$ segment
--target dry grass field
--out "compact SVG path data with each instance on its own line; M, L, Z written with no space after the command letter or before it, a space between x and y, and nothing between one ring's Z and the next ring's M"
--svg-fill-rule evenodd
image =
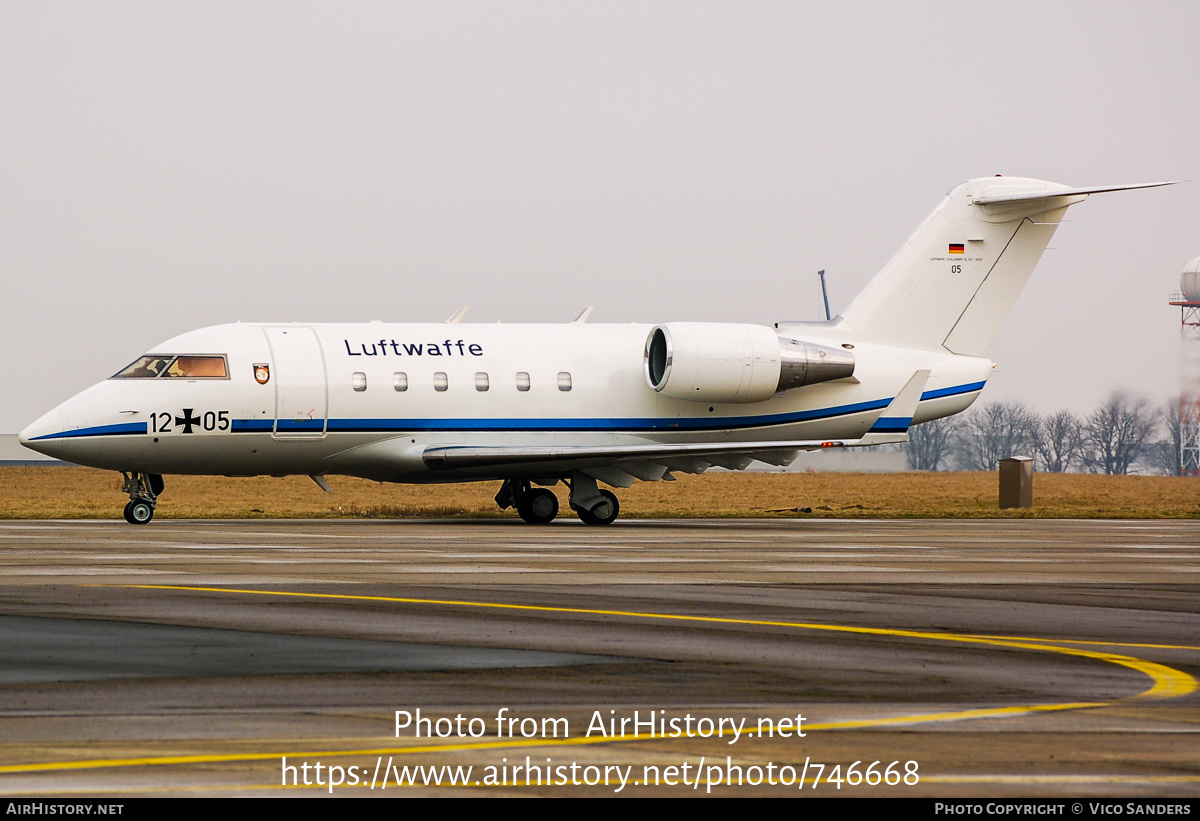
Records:
M1200 518L1200 479L1147 476L1106 476L1071 474L1035 474L1033 509L999 511L996 473L915 473L893 474L808 473L716 473L696 476L679 475L677 482L641 483L619 492L623 518L728 517L1178 518ZM309 478L238 478L169 476L155 516L162 518L246 518L473 517L516 516L512 511L500 512L492 501L499 482L431 486L387 485L343 477L328 477L334 493L326 495ZM126 498L120 491L120 474L84 468L0 466L0 518L120 518ZM567 515L566 488L557 486L563 515Z

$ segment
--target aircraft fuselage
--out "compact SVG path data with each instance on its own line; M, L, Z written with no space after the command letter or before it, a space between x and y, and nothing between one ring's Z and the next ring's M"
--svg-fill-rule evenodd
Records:
M915 422L962 411L977 396L993 366L989 359L867 344L854 345L854 377L782 392L761 403L716 403L677 398L653 390L644 376L643 350L652 325L240 324L201 329L164 342L151 352L164 355L220 355L228 362L227 378L106 379L66 402L30 426L21 436L29 445L57 458L98 468L155 474L345 474L407 483L504 478L513 471L487 473L431 472L420 457L426 445L593 446L649 443L859 439L917 368L931 369ZM381 470L371 458L356 460L354 451L384 441L395 442L393 465ZM832 346L846 345L838 337L822 338L806 327L804 339ZM264 383L255 378L263 365L268 369Z

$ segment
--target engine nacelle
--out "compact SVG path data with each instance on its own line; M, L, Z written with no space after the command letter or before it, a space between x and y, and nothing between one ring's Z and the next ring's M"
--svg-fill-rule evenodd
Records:
M851 376L854 370L853 356L847 351L777 336L772 329L760 325L701 323L669 323L654 327L646 340L644 357L644 370L648 384L657 391L679 398L718 403L748 403L765 401L780 391Z

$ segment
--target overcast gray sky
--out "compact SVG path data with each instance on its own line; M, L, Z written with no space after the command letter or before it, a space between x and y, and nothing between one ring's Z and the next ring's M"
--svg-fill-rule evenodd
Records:
M1200 3L1064 3L342 2L63 3L5 0L0 5L0 279L3 283L0 431L15 432L48 409L179 332L227 321L439 321L469 303L468 321L564 322L594 303L593 321L772 321L821 317L816 269L827 268L834 312L846 304L952 185L995 172L1083 185L1195 178L1200 160ZM1170 188L1097 196L1072 209L991 352L1001 366L982 399L1019 399L1042 411L1088 411L1119 387L1162 401L1179 387L1178 312L1165 304L1186 261L1200 253L1200 181Z

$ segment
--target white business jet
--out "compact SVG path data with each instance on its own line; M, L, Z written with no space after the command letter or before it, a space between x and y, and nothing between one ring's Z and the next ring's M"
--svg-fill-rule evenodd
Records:
M566 325L460 325L461 312L442 324L234 324L211 327L177 336L41 417L20 434L22 444L54 458L124 473L128 522L149 523L168 474L308 475L327 491L326 475L350 475L383 482L428 483L500 480L496 502L531 523L549 523L558 514L557 496L546 488L562 481L570 488L569 504L585 524L611 524L619 513L617 496L597 483L619 488L719 466L740 470L756 460L784 466L806 450L905 442L910 425L958 413L973 403L993 369L988 349L1068 207L1095 193L1157 186L1163 183L1077 188L1026 178L990 177L957 186L844 311L831 321L759 325L671 322L654 326L585 324L586 314Z

